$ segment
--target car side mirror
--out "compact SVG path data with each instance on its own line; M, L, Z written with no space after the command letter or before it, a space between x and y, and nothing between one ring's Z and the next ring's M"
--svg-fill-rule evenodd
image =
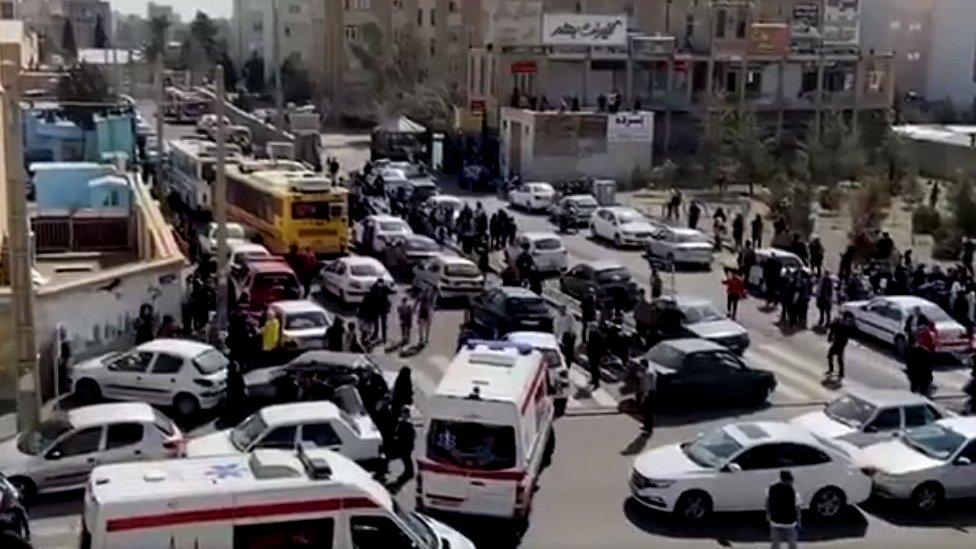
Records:
M969 457L963 456L959 456L954 462L955 465L960 466L967 466L972 465L972 461Z
M742 471L742 467L739 464L730 462L725 466L724 471L731 473L738 473Z
M56 449L49 451L48 453L45 457L49 460L57 460L61 459L62 455L61 451Z

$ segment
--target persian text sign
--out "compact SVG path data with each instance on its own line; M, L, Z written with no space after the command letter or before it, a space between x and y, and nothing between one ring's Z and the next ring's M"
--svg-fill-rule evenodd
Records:
M860 12L860 0L826 0L824 11L824 29L823 38L825 43L834 44L857 44L859 40Z
M608 142L653 142L653 113L648 112L644 113L625 113L609 114L607 122L607 138Z
M614 46L627 46L627 15L548 14L544 15L543 23L542 43L546 45Z

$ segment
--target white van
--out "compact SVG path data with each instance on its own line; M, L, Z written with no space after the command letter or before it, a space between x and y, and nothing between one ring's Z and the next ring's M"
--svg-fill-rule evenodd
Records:
M95 468L86 490L81 539L81 549L110 548L230 549L260 547L313 547L317 549L364 547L459 548L474 549L474 545L458 532L428 517L402 509L381 484L353 462L327 449L298 450L260 450L248 454L112 465Z
M571 386L569 378L569 367L566 362L560 346L555 336L549 332L519 331L510 333L503 337L504 341L519 344L526 344L540 351L549 370L550 381L553 386L553 394L556 417L561 416L565 411L571 391Z
M512 518L525 521L528 517L534 488L546 457L554 448L553 422L554 410L549 374L542 354L529 345L475 340L465 345L450 364L435 393L429 400L424 436L419 449L417 490L419 507L457 513Z

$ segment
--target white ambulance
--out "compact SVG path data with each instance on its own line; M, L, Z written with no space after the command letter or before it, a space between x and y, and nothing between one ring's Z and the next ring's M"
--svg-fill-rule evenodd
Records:
M298 450L259 450L250 454L109 465L96 468L86 489L81 548L110 548L231 549L276 547L329 549L376 548L439 549L443 547L474 549L474 545L459 533L433 519L402 509L384 488L352 461L326 449Z
M429 400L424 436L419 446L417 492L418 508L458 513L512 518L525 521L528 517L533 493L540 471L554 448L553 420L554 416L553 394L555 390L542 353L526 344L474 340L465 345L450 364L435 393Z

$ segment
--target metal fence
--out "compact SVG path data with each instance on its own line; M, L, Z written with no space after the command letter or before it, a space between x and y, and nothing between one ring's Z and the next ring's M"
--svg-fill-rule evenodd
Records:
M38 215L31 218L31 225L34 233L37 252L42 253L74 251L110 251L131 249L134 245L133 228L130 215L126 213L100 213L78 213L67 215Z

